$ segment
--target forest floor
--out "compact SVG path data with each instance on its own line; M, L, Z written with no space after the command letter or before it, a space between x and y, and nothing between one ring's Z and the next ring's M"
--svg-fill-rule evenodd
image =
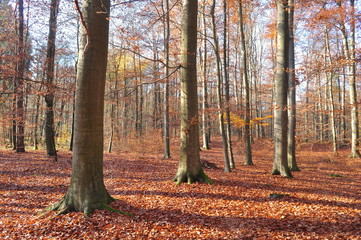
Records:
M162 159L161 151L146 148L146 143L142 151L125 151L105 155L105 182L108 190L112 196L119 200L111 204L113 208L132 213L132 217L104 210L98 210L87 218L81 213L73 213L57 216L55 211L41 217L35 214L63 197L70 181L71 165L71 152L59 151L59 162L53 162L45 156L44 151L29 151L18 155L11 151L0 151L0 239L361 239L361 159L348 159L349 149L341 150L339 156L333 156L328 145L316 144L302 144L297 152L298 162L301 172L294 172L294 179L289 179L271 175L273 153L271 141L261 138L253 144L254 166L243 166L244 155L239 146L235 146L236 169L231 173L223 173L221 142L211 143L211 149L201 151L201 158L216 164L219 169L204 169L210 178L214 180L213 185L199 183L175 185L171 180L177 169L178 154L175 149L172 159ZM271 198L276 192L280 198Z

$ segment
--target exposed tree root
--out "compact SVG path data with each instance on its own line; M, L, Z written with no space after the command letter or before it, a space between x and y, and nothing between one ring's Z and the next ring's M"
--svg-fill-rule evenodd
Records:
M105 209L115 213L118 213L123 214L129 216L133 216L132 214L119 210L113 208L106 204L104 204L103 207L103 209Z
M111 201L112 203L116 199L112 198L107 202L109 203L97 204L88 204L81 209L79 210L74 207L67 199L66 196L62 199L58 202L46 208L37 214L40 218L41 217L53 211L57 211L56 215L59 215L66 214L73 211L82 211L86 217L93 213L96 209L103 210L108 210L112 212L115 212L129 216L133 216L132 214L118 210L112 208L108 205Z
M187 182L188 184L192 184L197 181L200 182L204 182L209 184L213 184L213 181L207 176L203 170L204 169L200 169L199 173L195 176L191 174L186 172L178 173L173 179L174 183L175 181L177 186L178 185L182 183Z

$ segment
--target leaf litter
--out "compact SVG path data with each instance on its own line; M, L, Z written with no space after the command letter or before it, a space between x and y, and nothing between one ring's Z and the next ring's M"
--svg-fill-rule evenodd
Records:
M214 141L211 145L211 149L201 151L201 158L214 167L204 169L215 183L210 185L200 183L175 185L171 180L176 171L178 160L176 146L171 159L163 159L161 153L136 151L104 154L104 173L106 186L111 195L118 200L111 204L112 208L131 213L132 217L104 210L97 210L89 217L75 212L58 216L54 211L40 218L35 214L63 197L70 182L71 164L71 153L60 150L58 162L54 163L46 157L44 151L30 151L18 155L10 151L0 151L0 239L235 239L361 239L361 160L348 158L349 149L342 149L337 157L330 152L313 152L306 149L298 151L297 158L301 172L294 172L294 179L289 179L271 175L272 161L272 146L257 139L253 151L254 166L244 166L241 146L235 154L236 168L232 173L223 173L223 160L220 141Z

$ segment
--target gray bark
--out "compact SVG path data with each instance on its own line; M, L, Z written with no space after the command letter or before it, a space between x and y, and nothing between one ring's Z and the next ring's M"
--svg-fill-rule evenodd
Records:
M174 180L178 184L185 182L192 183L195 181L202 181L211 182L209 178L205 175L201 165L199 152L198 111L197 77L196 52L197 54L197 14L198 8L196 0L183 0L182 25L182 31L181 66L181 121L180 144L180 158L177 172Z
M102 209L107 208L107 204L114 201L105 188L103 177L103 156L104 138L103 134L104 98L105 82L107 61L109 22L110 0L84 0L82 10L84 20L87 30L83 27L81 35L81 39L78 64L77 67L77 80L75 106L74 145L74 151L72 165L72 175L70 185L66 194L61 201L51 207L50 210L58 210L62 213L73 211L82 211L87 215L91 213L96 209Z
M277 59L275 83L275 97L274 120L274 160L272 174L275 175L281 175L287 177L293 177L288 166L287 151L287 133L288 127L287 104L288 78L288 54L289 56L288 47L289 35L288 20L287 1L283 0L277 0L277 11L278 15L277 22Z
M295 66L294 31L294 0L288 0L289 8L289 14L288 18L289 22L289 65L288 70L289 68L288 75L289 86L288 93L288 128L288 166L291 171L298 171L300 170L297 165L296 158L296 98L296 77Z
M216 57L217 75L217 90L218 106L219 110L218 117L223 146L224 164L224 171L227 172L231 172L230 162L229 158L228 149L228 143L227 139L226 130L224 123L223 97L223 83L221 71L221 60L219 50L219 46L217 34L216 29L215 16L215 12L216 0L213 0L211 9L212 27L213 36L214 44L214 48Z

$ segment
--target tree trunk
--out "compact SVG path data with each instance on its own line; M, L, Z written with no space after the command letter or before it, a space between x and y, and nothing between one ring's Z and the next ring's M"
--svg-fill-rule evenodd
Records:
M180 158L177 172L174 180L179 184L183 182L193 183L195 181L203 181L211 183L211 180L207 177L202 168L200 160L199 147L198 118L197 72L196 56L197 48L197 16L198 8L196 0L183 0L182 25L182 29L181 70L181 115Z
M207 50L208 52L207 45L207 34L206 21L206 17L205 10L206 4L205 0L203 0L203 13L202 17L203 23L203 35L204 40L203 41L203 48L204 53L202 69L203 82L203 87L202 92L203 90L202 113L202 127L203 149L210 149L209 145L210 141L210 128L209 119L207 111L209 107L208 100L208 88L207 79L208 81L207 74Z
M49 32L47 45L46 64L46 83L47 91L45 95L46 108L45 119L45 140L46 146L47 156L55 156L54 160L57 161L57 154L55 142L54 116L54 74L55 52L55 46L57 27L57 18L60 0L51 0L50 10L49 27Z
M15 82L16 102L16 137L15 146L16 152L25 152L25 143L24 139L25 127L25 121L24 98L24 84L25 58L25 54L24 31L24 11L23 0L18 0L19 15L18 38L18 58L16 76Z
M165 70L165 78L166 78L164 94L164 111L163 128L164 148L164 158L168 159L169 158L171 157L170 150L170 140L169 119L169 51L170 31L170 27L169 6L169 0L165 0L165 20L164 39L164 43L165 65L166 63Z
M327 27L325 27L325 46L326 44L325 53L325 58L326 72L325 72L327 84L328 94L329 103L330 111L332 139L333 149L333 154L335 155L339 154L338 153L337 134L336 129L334 104L333 87L333 70L331 69L333 64L331 57L330 46Z
M289 36L287 2L286 0L277 0L277 10L278 14L277 23L277 60L275 84L275 97L274 120L274 160L272 174L275 175L281 175L287 177L293 177L288 166L287 151L287 134L288 122L287 109L288 75L288 57L289 53L288 50Z
M217 73L217 91L218 105L219 111L218 115L219 121L220 131L222 139L223 146L224 160L224 171L227 172L231 172L229 157L228 150L228 145L226 131L224 124L223 98L223 89L221 67L221 62L219 50L219 46L217 34L216 29L215 16L215 12L216 0L213 0L211 9L212 27L213 36L214 42L214 48L216 57Z
M244 30L243 7L243 5L242 0L240 0L239 3L240 31L241 37L242 66L243 68L243 80L245 87L245 128L244 132L245 144L245 165L253 165L252 156L252 152L250 126L251 111L250 106L250 87L248 75L248 57L246 47L246 42Z
M351 44L349 51L350 51L349 55L349 59L351 62L349 68L350 77L349 80L350 95L351 115L351 129L352 133L351 140L351 151L350 158L361 158L361 154L357 148L359 144L359 125L357 101L357 97L356 78L357 74L356 73L357 68L356 65L356 28L355 5L355 0L350 0L351 6ZM345 40L345 47L347 43L347 38ZM345 38L346 38L346 34L344 34Z
M300 171L297 165L296 158L296 79L295 66L294 33L294 0L288 0L289 10L288 9L289 31L289 55L288 80L289 84L288 95L288 157L288 166L291 171Z
M230 168L235 168L234 155L233 157L232 138L231 123L230 114L230 92L229 88L230 82L229 84L228 67L229 69L228 62L228 57L227 50L228 52L227 41L227 0L223 0L223 14L224 18L223 39L223 61L224 83L224 87L226 106L225 110L226 114L226 118L227 122L225 127L226 127L227 142L228 152L229 156Z
M101 209L108 208L107 205L114 200L107 191L104 184L103 175L103 156L104 138L103 134L104 98L108 45L110 0L84 0L82 9L84 22L81 37L81 43L77 68L77 81L75 105L74 148L72 167L72 176L70 185L66 194L61 201L50 207L49 210L58 210L62 213L73 211L81 211L88 215L96 209Z

